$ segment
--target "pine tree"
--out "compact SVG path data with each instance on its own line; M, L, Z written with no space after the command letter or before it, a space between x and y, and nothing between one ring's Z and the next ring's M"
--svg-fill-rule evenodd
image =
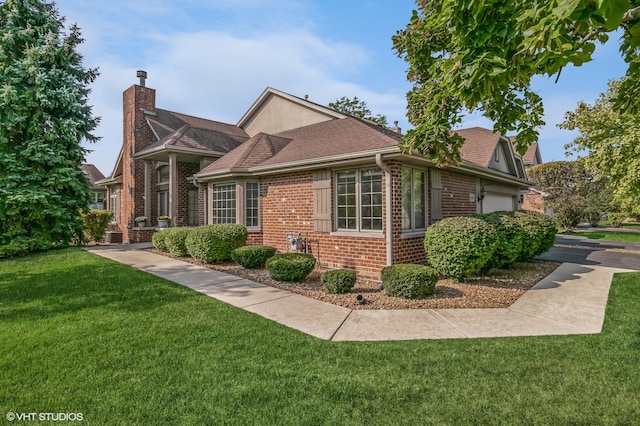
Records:
M83 42L79 28L74 24L66 31L63 18L53 4L40 0L6 0L0 8L0 257L9 256L66 245L83 234L79 215L89 205L89 185L80 167L87 152L80 144L83 139L94 143L98 138L91 134L100 120L92 116L92 108L87 104L88 86L98 75L97 69L85 69L82 64L82 57L75 49Z

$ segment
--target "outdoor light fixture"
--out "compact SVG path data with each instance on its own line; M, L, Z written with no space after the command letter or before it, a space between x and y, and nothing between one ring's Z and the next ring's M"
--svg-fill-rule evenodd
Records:
M477 198L477 201L480 202L485 198L486 192L484 187L482 187Z
M359 294L356 297L356 302L359 304L364 304L366 301L363 295Z

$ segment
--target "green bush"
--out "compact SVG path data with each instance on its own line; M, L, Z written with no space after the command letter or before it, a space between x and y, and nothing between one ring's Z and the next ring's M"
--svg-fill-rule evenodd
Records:
M507 267L517 260L522 252L523 236L523 232L517 221L507 212L499 211L487 214L477 215L475 216L483 220L493 226L497 233L498 239L498 244L493 255L487 262L482 269L484 272L494 268L502 268Z
M420 299L428 297L434 293L436 283L439 277L438 273L433 269L427 266L412 264L398 264L384 267L381 274L382 281L386 294L390 296L412 299Z
M553 220L544 214L532 211L521 210L513 213L514 218L523 231L525 236L519 260L526 261L549 250L553 245L555 241L555 236L557 232L557 227Z
M245 246L248 235L247 231L244 226L236 224L216 224L212 225L206 225L195 228L191 231L186 240L187 251L193 258L206 263L211 263L222 262L231 259L231 254L234 249Z
M306 277L313 271L316 260L311 254L297 253L288 253L284 254L276 255L266 261L265 265L270 274L271 278L278 281L293 282L303 282Z
M165 239L168 234L170 230L170 228L165 228L167 229L163 229L160 231L154 232L152 235L152 243L156 249L160 251L167 252L167 249Z
M183 257L188 255L186 244L186 239L194 228L182 227L176 227L167 229L167 233L164 239L165 244L167 250L170 255L178 257Z
M625 213L608 213L607 218L607 219L612 227L620 227L625 219L628 217Z
M347 293L354 287L356 280L356 273L352 270L342 269L340 270L332 270L322 273L321 277L321 281L326 291L332 294L342 294Z
M274 255L276 251L276 247L257 245L249 245L234 249L231 254L232 259L237 263L245 268L253 269L262 267L268 259Z
M455 281L463 281L469 275L480 270L492 256L498 244L498 237L494 227L480 219L469 217L450 217L442 220L428 228L425 234L425 250L429 263L438 273L451 278Z
M113 212L108 210L91 209L82 215L83 226L88 239L97 242L101 241L105 237L108 227L108 225L113 216Z

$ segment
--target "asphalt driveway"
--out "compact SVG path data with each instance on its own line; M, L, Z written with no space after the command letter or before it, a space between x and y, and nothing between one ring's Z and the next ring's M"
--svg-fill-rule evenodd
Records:
M625 243L605 241L593 240L581 237L563 236L557 235L555 244L550 250L536 258L541 260L573 263L585 265L594 265L617 268L640 270L640 244Z

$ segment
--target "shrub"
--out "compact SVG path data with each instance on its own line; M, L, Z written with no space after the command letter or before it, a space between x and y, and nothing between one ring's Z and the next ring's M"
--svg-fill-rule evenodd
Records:
M265 265L270 274L271 278L278 281L295 282L301 282L313 271L316 260L311 254L297 253L287 253L285 254L275 255L266 261Z
M436 283L438 280L438 273L433 269L427 266L412 264L398 264L384 267L381 274L382 282L387 295L411 299L421 299L429 296L434 293Z
M167 250L165 239L168 234L171 228L167 228L160 231L156 232L152 234L152 242L155 248L160 251L166 252Z
M322 273L321 277L321 281L326 291L332 294L341 294L348 293L354 286L356 279L356 273L352 270L343 269L341 270L332 270Z
M455 281L463 281L469 275L480 270L492 256L498 243L497 233L493 227L484 221L473 217L453 217L444 219L428 228L425 234L425 249L429 263L438 273L451 278Z
M165 244L167 250L170 255L178 257L182 257L187 256L188 253L186 245L186 239L193 229L193 228L184 227L168 228L167 233L164 239Z
M522 229L525 236L519 260L526 261L549 250L553 245L555 241L555 236L557 232L557 228L553 220L544 214L532 211L527 211L523 210L514 212L513 216Z
M87 235L88 239L96 242L101 241L105 237L108 227L109 222L113 216L113 212L108 210L90 209L88 212L83 214L82 218L84 226L84 230Z
M607 218L611 226L616 227L620 227L627 216L625 213L608 213Z
M488 214L479 215L475 216L483 220L493 226L497 233L498 239L498 244L493 255L483 267L483 271L488 271L493 268L500 268L507 267L517 260L522 252L523 236L523 232L517 221L513 217L508 214L511 212L503 212L499 211Z
M186 239L186 243L187 251L193 258L206 263L222 262L231 259L231 252L235 249L246 245L248 233L244 226L236 224L215 224L201 226L193 229Z
M257 245L250 245L237 248L231 252L231 256L234 261L245 268L253 269L262 267L268 259L274 255L276 251L276 247Z

